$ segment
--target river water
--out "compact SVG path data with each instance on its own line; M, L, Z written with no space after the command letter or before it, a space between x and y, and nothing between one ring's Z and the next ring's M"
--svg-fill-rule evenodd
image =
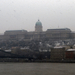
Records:
M0 75L75 75L75 64L73 63L0 63Z

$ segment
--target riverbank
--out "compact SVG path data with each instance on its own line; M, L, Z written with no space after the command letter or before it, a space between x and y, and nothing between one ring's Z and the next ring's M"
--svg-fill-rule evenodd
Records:
M35 62L42 63L75 63L75 60L54 60L46 59L40 60L36 60L30 59L32 60L18 58L0 58L0 62L26 62L33 63L31 62L35 63L33 62L37 63Z

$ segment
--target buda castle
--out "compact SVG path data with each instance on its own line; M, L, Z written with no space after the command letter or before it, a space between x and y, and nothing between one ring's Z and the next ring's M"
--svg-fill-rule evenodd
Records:
M29 32L26 30L9 30L5 31L3 35L0 35L0 41L5 40L20 40L18 41L22 40L26 41L35 40L60 40L73 39L75 38L75 33L73 32L68 28L62 28L52 29L48 29L45 31L43 31L43 27L41 22L40 21L39 19L35 24L35 31Z

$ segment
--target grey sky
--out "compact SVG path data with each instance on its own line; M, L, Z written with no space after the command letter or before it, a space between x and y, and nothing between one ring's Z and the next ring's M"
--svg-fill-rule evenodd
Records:
M40 22L41 20L43 26L43 30L46 30L50 28L69 28L73 31L75 31L75 0L0 0L0 33L4 33L5 30L15 30L24 29L30 31L34 31L34 27L37 20L40 19Z

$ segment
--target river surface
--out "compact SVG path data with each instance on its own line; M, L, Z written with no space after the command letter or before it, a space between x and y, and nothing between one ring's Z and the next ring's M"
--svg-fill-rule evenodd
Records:
M75 75L75 64L73 63L0 63L0 75Z

